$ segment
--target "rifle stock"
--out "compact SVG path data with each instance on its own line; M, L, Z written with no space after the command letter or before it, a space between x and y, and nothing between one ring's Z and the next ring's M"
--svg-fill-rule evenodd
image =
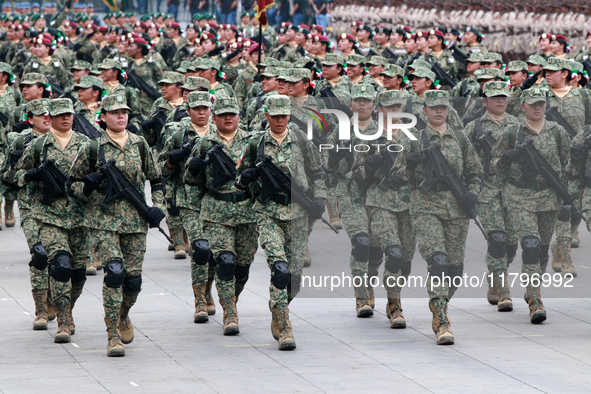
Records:
M43 185L41 202L46 205L50 205L56 198L66 196L66 187L67 177L55 164L55 159L49 159L41 163L38 168L41 173L42 181Z

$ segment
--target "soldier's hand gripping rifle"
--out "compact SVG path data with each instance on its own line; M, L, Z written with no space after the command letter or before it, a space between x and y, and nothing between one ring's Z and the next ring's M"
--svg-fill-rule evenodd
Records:
M97 139L101 137L101 135L96 128L92 126L92 125L83 115L79 113L75 113L73 117L73 124L72 129L77 132L91 139Z
M238 172L236 168L236 164L223 150L223 145L214 142L207 150L208 159L204 161L206 165L212 164L214 171L214 177L210 187L212 190L217 192L220 187L230 180L234 180L238 176Z
M115 160L109 160L101 163L98 168L106 180L107 185L106 189L106 193L104 197L98 205L102 208L107 209L112 205L114 201L122 197L126 198L137 211L141 217L148 220L148 213L153 207L148 206L144 198L140 193L120 170L115 166ZM173 240L166 233L159 224L155 225L152 222L153 227L157 227L160 232L164 235L171 244L174 244Z
M463 181L459 179L455 172L447 160L443 155L439 144L431 144L422 151L426 155L429 162L429 168L427 177L423 180L419 186L420 191L428 192L434 186L439 183L446 183L453 196L458 202L462 201L463 196L467 193L466 185ZM461 206L468 218L473 219L485 238L488 239L488 236L477 216L477 211L475 206L469 208Z
M155 100L163 96L156 89L151 86L134 71L130 69L127 73L129 86L133 87L141 91L146 93L151 99Z
M490 165L492 157L491 153L493 148L497 141L495 139L492 135L492 131L487 131L485 132L481 130L476 136L478 142L480 147L479 151L483 153L484 159L484 166L483 164L484 171L487 175L491 174L490 169Z
M306 194L303 189L291 181L293 180L274 164L269 156L261 156L255 161L255 166L258 175L261 179L262 183L262 191L258 199L261 203L266 204L275 193L282 192L294 200L294 202L299 203L306 212L311 212L313 203L311 199ZM336 234L340 232L335 228L324 218L320 216L320 220L332 229Z
M41 181L43 184L41 202L46 205L50 205L56 198L66 196L66 183L68 179L66 175L55 165L55 159L45 159L38 167L41 177Z
M387 146L385 146L379 151L384 161L383 162L382 167L384 168L385 174L384 178L377 184L379 188L385 191L391 186L391 170L397 157L400 152L393 152L389 151Z

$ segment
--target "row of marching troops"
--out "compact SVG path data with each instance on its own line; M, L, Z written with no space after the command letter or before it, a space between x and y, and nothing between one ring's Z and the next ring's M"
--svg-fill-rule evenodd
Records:
M563 34L540 34L539 43L548 50L505 65L501 55L487 51L479 31L469 26L464 32L440 27L418 32L381 25L371 28L357 21L333 43L318 26L283 24L276 31L259 25L254 15L243 14L244 26L218 25L200 15L183 30L174 20L162 28L157 13L133 24L102 27L68 18L40 32L21 22L5 25L6 55L0 69L2 176L6 226L14 226L13 204L16 200L31 255L30 274L36 309L34 329L45 329L57 312L58 326L55 342L67 342L75 331L72 309L88 276L104 269L103 300L108 336L108 356L121 356L135 335L129 313L139 294L148 226L157 228L166 217L175 259L190 256L196 323L204 323L217 311L211 293L214 281L223 311L223 334L239 334L237 302L245 286L258 244L264 249L271 273L270 290L271 330L281 350L295 349L288 306L300 290L302 269L312 263L306 240L326 209L333 229L345 228L351 241L350 263L352 276L376 276L383 261L388 295L387 314L391 328L406 328L400 300L401 288L396 278L409 276L416 243L428 266L429 276L462 277L468 220L479 215L488 245L486 265L491 274L487 298L500 312L514 309L505 273L521 245L530 319L535 325L547 319L536 278L546 271L552 235L556 233L551 267L563 275L575 275L570 246L578 246L578 226L588 208L587 192L589 103L586 87L588 49L569 59L569 46ZM428 288L437 344L453 343L447 304L457 288L446 281ZM336 117L326 114L323 122L308 122L311 115L326 109L358 114L349 141L339 140ZM360 317L372 316L375 300L372 286L355 286L356 314ZM397 112L416 115L416 125L389 138L379 117L404 124ZM405 149L392 156L389 149L355 153L349 147L380 137L384 145L399 144ZM150 181L153 206L145 204L144 181ZM308 124L312 125L313 140L306 137Z

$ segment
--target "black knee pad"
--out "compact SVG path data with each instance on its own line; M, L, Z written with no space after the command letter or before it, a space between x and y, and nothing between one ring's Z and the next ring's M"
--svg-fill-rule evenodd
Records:
M560 221L570 221L571 219L571 206L569 205L561 205L559 212L558 219Z
M56 253L56 254L50 266L50 275L56 280L62 282L66 282L70 281L72 274L72 255L68 252L64 251L60 251Z
M123 291L125 295L132 296L136 296L140 293L141 289L142 279L141 274L139 275L133 275L124 277L123 282Z
M29 265L39 270L43 270L47 267L48 263L48 259L46 251L40 242L38 242L31 248L30 252L33 256Z
M502 258L506 256L506 237L505 232L499 231L493 231L488 234L489 235L488 244L488 250L487 250L491 257L496 258Z
M86 270L87 269L83 268L81 269L73 270L72 272L71 279L71 283L73 287L82 287L86 281Z
M113 288L118 288L122 286L124 278L124 274L123 263L118 260L114 260L108 262L103 270L105 271L104 282L108 287Z
M281 289L285 289L288 285L290 281L290 273L288 264L284 261L276 261L272 266L271 282L276 288Z
M534 236L526 236L521 240L522 255L522 259L524 264L538 264L540 260L541 248L540 240Z
M379 247L370 247L369 259L369 263L368 266L371 267L378 267L381 265L383 258L383 254L384 254L381 248Z
M249 265L245 266L239 265L241 266L236 266L235 273L235 274L236 283L245 283L248 281L249 275L249 271L250 267Z
M464 269L464 264L457 266L456 265L452 266L450 265L447 270L447 274L452 280L456 277L462 277Z
M192 245L193 255L192 257L196 264L200 265L204 265L208 263L210 259L211 253L210 245L208 241L204 239L200 239L193 241Z
M359 233L354 236L351 242L352 246L351 254L354 259L361 262L365 262L369 260L370 246L369 247L370 242L369 235L365 233Z
M291 278L287 286L288 293L292 295L298 294L300 290L301 286L301 275L297 275L291 274L290 276Z
M221 280L230 281L234 278L236 266L236 257L234 253L229 251L222 251L216 260L217 264L217 275Z
M513 244L515 245L506 245L506 253L508 261L514 259L515 256L518 248L518 244Z
M401 270L402 277L403 276L407 278L408 278L411 272L411 261L404 261Z
M396 273L402 269L403 263L403 258L402 247L398 245L391 245L385 248L385 254L386 258L385 263L385 267L388 271L392 273Z
M441 277L441 275L446 275L449 267L449 262L447 254L443 252L435 252L427 261L431 267L428 271L431 276L437 276Z

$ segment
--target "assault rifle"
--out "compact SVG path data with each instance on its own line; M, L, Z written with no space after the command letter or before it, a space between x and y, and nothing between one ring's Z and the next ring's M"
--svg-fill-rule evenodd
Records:
M151 86L134 71L130 69L127 73L129 86L133 87L141 91L146 93L151 99L155 100L163 96L156 89Z
M214 178L211 184L211 190L216 191L229 180L233 180L238 176L238 172L236 168L236 164L223 150L223 145L214 142L207 150L208 159L205 161L207 165L212 164L214 171Z
M491 174L490 169L490 165L492 157L491 153L493 148L497 141L495 139L492 135L492 131L483 132L481 129L476 136L476 138L480 146L479 151L482 151L484 158L484 171L487 175Z
M452 52L452 56L459 62L461 63L465 63L469 57L469 55L465 53L465 52L458 48L457 43L458 42L454 40L448 45L448 49Z
M148 206L144 198L133 185L115 165L115 160L104 161L97 167L106 179L107 185L105 196L98 205L102 208L107 209L112 205L114 201L124 196L137 211L141 217L146 218L151 207ZM157 228L167 239L171 244L175 244L168 234L158 224Z
M67 177L55 164L55 159L47 159L38 166L41 176L41 180L43 184L41 202L46 205L50 205L55 199L66 195L66 187Z
M570 124L562 115L558 110L559 109L555 106L550 107L549 104L545 114L547 120L551 121L556 122L566 130L572 140L576 136L577 132Z
M385 146L379 151L384 160L382 167L384 168L385 174L384 178L377 184L379 188L385 191L391 186L391 172L390 172L399 153L400 152L392 152L387 149L387 146Z
M266 204L274 194L281 192L285 193L289 198L293 198L294 201L300 204L305 211L311 212L313 202L306 194L301 187L291 181L293 180L288 176L274 164L269 156L260 156L255 163L255 167L262 182L262 191L258 198L259 202ZM320 220L332 229L336 234L340 232L335 228L325 219L321 216Z
M442 84L450 86L451 88L456 87L457 83L447 72L442 69L440 65L436 62L432 62L431 70L435 73L436 77Z
M90 122L80 113L75 113L73 117L73 124L72 129L77 132L91 139L97 139L101 137L101 135L96 128L92 126Z
M348 106L342 103L339 98L335 95L333 90L331 86L326 86L321 89L318 96L324 98L324 101L328 109L333 109L340 110L346 113L349 117L353 117L353 113Z

